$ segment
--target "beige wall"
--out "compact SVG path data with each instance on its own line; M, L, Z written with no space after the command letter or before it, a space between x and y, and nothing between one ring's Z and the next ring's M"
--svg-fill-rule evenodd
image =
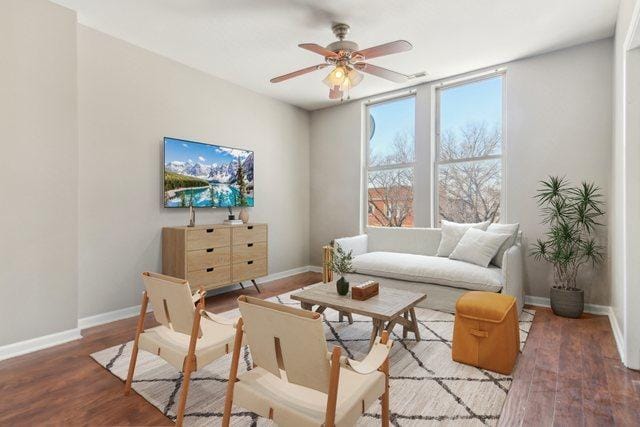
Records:
M255 150L255 208L250 209L251 221L269 223L269 264L270 274L308 265L309 252L309 114L302 110L244 89L89 28L78 26L78 64L80 167L79 317L84 317L139 304L141 288L139 274L146 270L161 271L161 227L186 224L189 212L184 209L163 209L161 205L162 169L162 137L168 136ZM197 223L216 223L226 218L226 210L197 210Z
M601 186L605 194L609 193L611 130L611 84L612 40L604 40L506 64L507 167L506 172L507 204L507 221L519 221L529 243L543 232L533 197L538 181L550 174L565 175L574 182L584 179L593 180ZM311 264L320 265L320 246L333 238L358 233L360 208L361 102L354 102L313 112L311 118L311 250ZM526 294L547 297L552 272L548 265L526 259ZM596 274L587 274L583 279L586 285L588 303L609 304L609 286L605 266ZM417 91L430 93L421 86ZM422 144L430 144L425 137ZM601 239L606 242L606 231ZM422 130L426 136L432 132Z
M74 12L43 0L5 0L0 3L0 132L2 140L0 147L0 179L3 183L0 217L0 310L2 321L0 329L0 345L76 328L77 321L77 206L78 185L77 176L78 150L76 96L76 18Z

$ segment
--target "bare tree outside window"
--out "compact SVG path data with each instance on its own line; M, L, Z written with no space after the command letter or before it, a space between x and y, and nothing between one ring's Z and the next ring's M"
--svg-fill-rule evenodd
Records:
M464 222L499 221L501 210L502 165L501 157L503 140L502 129L502 76L498 75L481 80L440 90L438 99L440 115L438 119L441 130L438 139L436 167L438 214L435 219L438 224L441 220Z
M441 163L438 170L438 203L440 219L457 222L479 222L488 220L495 223L499 220L501 195L501 159L491 157L500 152L502 140L501 129L496 126L491 128L485 123L468 123L456 133L450 131L441 135L440 156ZM483 160L463 161L474 158ZM455 137L460 134L461 138Z
M368 163L367 180L368 206L367 225L372 226L395 227L413 227L413 193L415 150L415 129L413 121L415 114L415 97L409 97L370 107L371 121L375 121L375 125L369 129L376 129L376 135L371 131L368 147ZM412 118L405 123L400 123L400 118L406 119L408 117Z

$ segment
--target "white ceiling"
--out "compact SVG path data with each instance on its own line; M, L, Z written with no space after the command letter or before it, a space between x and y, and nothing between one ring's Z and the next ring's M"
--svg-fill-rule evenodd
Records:
M311 110L335 104L329 100L327 87L320 82L329 71L321 70L283 83L271 84L269 78L322 62L322 57L297 47L298 43L309 42L325 45L335 40L330 28L333 21L351 24L351 32L347 38L356 42L363 48L398 39L408 40L415 46L412 51L370 60L375 64L408 74L426 71L430 74L419 81L438 79L536 54L607 37L613 34L619 0L324 0L52 0L57 3L76 10L81 23L218 77L280 100ZM367 74L361 85L351 90L352 99L395 89L401 86Z

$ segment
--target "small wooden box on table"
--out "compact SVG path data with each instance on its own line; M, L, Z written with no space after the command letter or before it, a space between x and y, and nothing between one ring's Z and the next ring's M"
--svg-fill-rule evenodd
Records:
M254 279L268 275L268 228L266 224L245 224L239 225L214 224L191 227L165 227L162 232L163 248L163 274L187 280L193 290L203 287L208 291L235 283L239 283L243 287L242 281L251 281L259 293L260 291Z

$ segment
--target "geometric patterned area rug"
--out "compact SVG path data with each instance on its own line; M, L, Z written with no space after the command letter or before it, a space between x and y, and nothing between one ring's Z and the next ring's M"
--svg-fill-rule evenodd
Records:
M451 345L454 315L417 307L416 312L422 340L417 343L411 333L407 339L402 339L401 326L397 326L391 336L395 341L390 357L390 400L391 422L393 426L458 425L496 425L512 381L512 377L453 362L451 358ZM184 422L188 426L220 425L226 390L231 355L227 355L192 375ZM168 417L175 420L175 412L182 383L182 374L157 356L140 350L133 383L133 389ZM354 323L338 322L338 312L328 309L324 312L326 335L329 346L340 345L351 359L360 359L366 355L372 325L369 319L357 315L353 316ZM127 377L132 341L92 354L93 359L123 381ZM232 422L233 426L272 426L271 421L234 406ZM374 403L359 420L357 426L380 426L380 404ZM535 314L533 310L525 309L520 317L521 349L525 342ZM250 352L245 345L239 371L245 371L252 366ZM269 300L299 307L299 303L290 299L287 293ZM221 314L228 317L238 316L238 310Z

